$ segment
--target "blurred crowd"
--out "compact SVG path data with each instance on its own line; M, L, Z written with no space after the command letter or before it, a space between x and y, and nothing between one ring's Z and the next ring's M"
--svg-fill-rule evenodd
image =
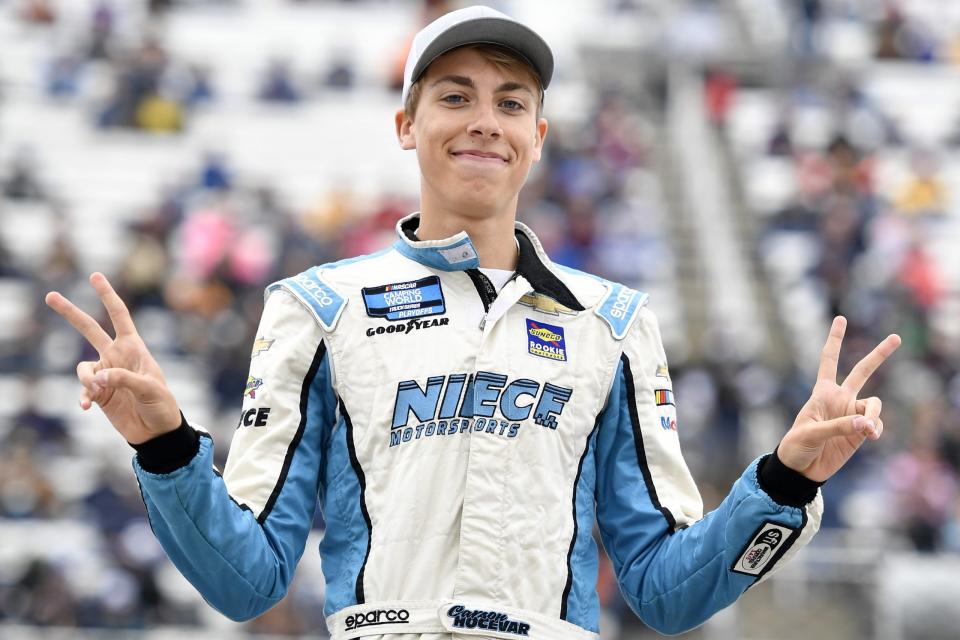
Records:
M832 20L855 22L867 39L869 56L880 65L891 60L960 68L960 18L954 10L947 20L932 2L847 3L807 0L793 4L799 30L793 41L809 58L793 60L789 73L767 92L776 115L763 149L750 150L741 158L744 183L773 176L754 177L750 171L765 159L789 162L789 197L774 209L758 211L757 253L766 256L769 270L783 272L785 256L768 254L771 247L783 247L782 239L804 240L810 255L798 275L823 303L828 316L844 314L850 321L844 345L846 369L889 332L898 332L905 340L894 361L882 369L864 393L882 397L888 430L884 446L865 448L824 490L826 503L825 526L885 527L902 536L904 546L922 552L960 552L960 337L953 328L960 294L955 250L945 250L943 238L957 237L960 200L955 175L960 166L960 100L942 107L953 110L953 117L932 135L920 136L906 130L897 100L924 100L924 95L897 96L871 90L862 74L830 68L824 25ZM736 81L727 73L722 83L708 76L708 108L721 103L724 109L710 109L721 129L735 105ZM731 146L738 146L737 131L725 132ZM747 92L761 93L752 81Z
M886 444L866 449L824 490L827 507L824 526L881 525L920 551L960 550L960 349L935 321L958 292L925 245L957 216L957 197L941 174L944 160L955 159L960 127L939 146L915 148L880 104L853 81L816 83L802 66L780 98L784 107L762 153L793 162L798 189L788 203L764 216L757 251L783 233L802 234L816 246L816 259L804 275L823 299L828 313L843 313L851 320L840 370L847 369L887 332L898 331L906 340L897 365L885 368L866 392L888 400ZM0 417L0 531L15 532L19 523L82 522L93 527L96 559L0 553L0 623L139 629L160 624L202 625L201 603L181 597L164 574L172 569L150 532L128 460L92 460L71 413L50 410L41 389L44 378L70 376L77 359L97 358L59 317L43 308L42 293L53 289L88 302L86 274L69 230L69 196L50 188L47 171L29 147L7 153L0 169L0 217L5 203L44 203L55 238L41 262L23 261L0 239L0 285L23 292L30 311L0 339L0 378L19 378L25 391L15 410ZM317 264L377 250L393 239L395 220L418 207L408 195L331 189L306 208L292 208L277 186L234 170L229 155L210 149L192 175L173 177L161 194L147 195L140 214L124 230L126 253L111 278L158 355L194 364L212 409L229 427L239 404L266 284ZM674 255L663 221L666 206L654 186L655 126L629 97L613 91L596 96L582 126L552 128L545 155L522 194L521 218L533 226L555 261L636 286L669 284ZM152 0L143 3L91 2L89 11L64 29L65 14L54 0L13 1L18 20L32 29L64 33L36 80L46 99L82 113L89 129L187 135L194 111L237 99L219 92L216 72L169 49L157 25L186 5L241 3ZM810 392L810 371L774 371L761 361L684 360L670 366L680 401L682 437L707 507L715 506L744 465L742 426L746 412L765 402L791 418ZM839 4L872 30L875 56L934 64L958 60L958 33L946 33L890 1L857 13L851 3L806 0L795 3L800 19L795 43L803 54L817 59L824 20L836 18ZM281 104L305 102L324 91L349 91L358 83L354 59L343 55L305 78L281 58L267 59L244 99ZM250 632L297 634L321 629L319 595L297 585L279 607L246 626ZM737 101L737 72L717 65L704 75L707 114L722 132ZM795 108L814 102L831 106L834 133L825 144L812 145L796 136ZM637 623L621 601L609 563L603 562L599 582L607 638ZM891 198L877 186L876 163L891 149L908 151L910 170ZM383 61L388 86L398 89L405 50ZM416 5L424 24L456 3L431 0ZM146 26L137 38L116 26L134 19ZM878 496L880 507L863 510L862 495ZM217 463L223 465L229 442L219 440ZM608 2L610 12L641 3ZM92 112L78 94L95 96Z
M791 4L796 32L793 43L797 52L806 56L819 56L825 54L825 25L838 21L851 23L870 33L865 40L868 50L876 59L884 61L897 60L921 63L960 62L960 35L956 30L957 11L944 3L926 0L885 0L873 2L834 0L799 0Z

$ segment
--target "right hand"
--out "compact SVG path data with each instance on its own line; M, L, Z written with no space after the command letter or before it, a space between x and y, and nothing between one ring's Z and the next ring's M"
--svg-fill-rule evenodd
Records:
M179 409L158 365L137 332L127 308L103 274L93 273L89 279L108 313L116 333L116 338L111 338L98 322L56 291L48 293L45 300L48 305L67 320L98 352L99 360L92 362L80 362L77 367L77 375L83 387L80 397L80 407L86 411L96 402L114 427L130 444L140 444L179 427L181 420Z

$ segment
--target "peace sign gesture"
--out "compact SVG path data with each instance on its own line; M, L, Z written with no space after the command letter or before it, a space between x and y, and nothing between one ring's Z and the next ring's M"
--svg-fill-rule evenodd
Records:
M846 319L839 315L834 320L821 356L817 380L810 398L801 409L793 425L779 445L777 455L785 465L801 473L810 480L824 482L840 469L867 439L877 440L884 429L880 419L881 401L877 396L858 400L857 395L873 373L901 344L900 336L890 334L853 368L842 384L838 385L836 380L840 349L846 327Z
M164 379L160 369L137 332L127 308L105 277L100 272L90 275L90 281L107 311L116 333L113 339L94 319L57 292L49 292L45 299L46 303L69 322L98 352L99 360L95 362L80 362L77 367L77 375L83 387L80 398L81 409L87 410L96 402L118 432L131 444L139 444L178 427L181 420L178 406Z

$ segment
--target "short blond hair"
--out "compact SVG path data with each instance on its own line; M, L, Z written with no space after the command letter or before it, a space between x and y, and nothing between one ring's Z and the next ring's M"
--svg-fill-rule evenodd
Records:
M543 114L544 92L539 76L531 64L524 58L510 49L502 46L487 44L474 44L463 47L477 50L485 60L502 69L513 72L525 73L530 76L537 88L537 108L536 115L538 120ZM419 79L411 85L404 105L404 109L408 117L413 118L418 105L422 88L423 74Z

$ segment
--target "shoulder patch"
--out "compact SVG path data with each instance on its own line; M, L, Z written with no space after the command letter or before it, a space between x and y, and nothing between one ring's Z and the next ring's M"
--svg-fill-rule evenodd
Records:
M285 289L294 295L313 315L319 324L327 331L333 330L346 304L346 299L341 296L322 279L320 267L314 267L294 276L285 279L272 284L267 287L268 293L280 288Z
M616 340L621 340L625 337L639 310L648 300L647 294L627 287L618 283L606 281L608 292L595 309L595 313L605 320L609 326L613 336Z

